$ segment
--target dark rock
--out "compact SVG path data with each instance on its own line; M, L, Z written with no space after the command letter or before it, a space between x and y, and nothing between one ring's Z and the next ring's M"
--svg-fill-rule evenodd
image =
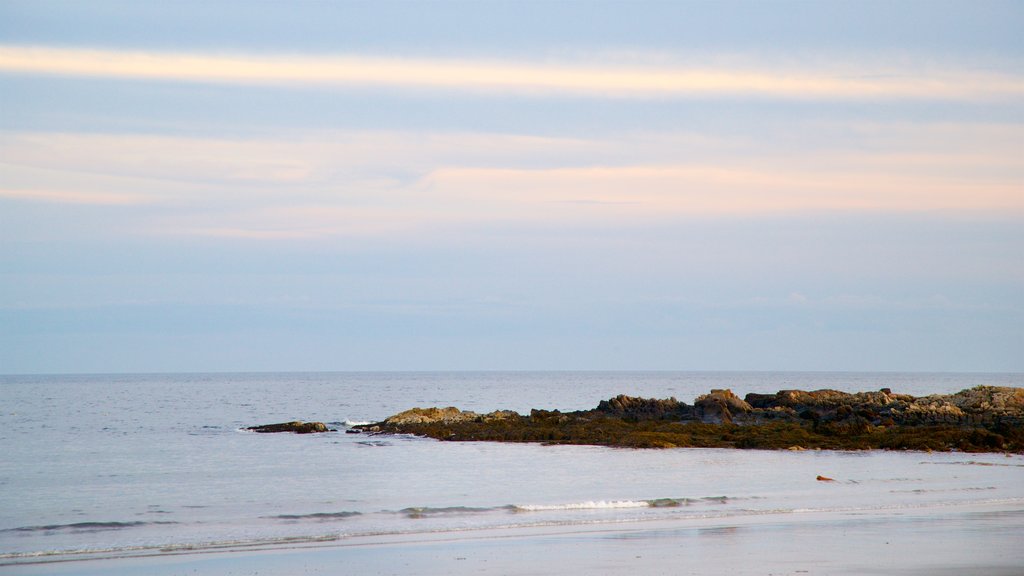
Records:
M480 422L489 423L505 421L515 421L523 417L519 414L510 410L498 410L485 414L479 417Z
M777 394L748 393L744 399L752 408L761 409L766 409L778 406L780 406L777 400Z
M559 410L553 410L531 409L529 419L534 422L548 422L563 423L567 421L567 419Z
M692 417L694 408L673 398L663 399L652 399L633 397L625 395L619 395L609 400L604 400L600 402L596 410L601 413L628 419L636 420L687 419Z
M799 412L799 416L801 419L808 420L814 422L820 421L821 417L819 413L809 409L804 409Z
M247 430L251 430L260 433L274 433L289 432L301 434L316 433L322 433L336 430L329 429L323 422L313 422L293 421L291 422L256 426L248 427Z

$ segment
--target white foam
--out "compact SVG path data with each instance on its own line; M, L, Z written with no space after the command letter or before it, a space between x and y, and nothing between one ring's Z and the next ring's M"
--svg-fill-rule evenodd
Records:
M651 506L649 501L638 501L625 500L621 501L588 501L564 504L544 505L540 504L518 505L514 508L519 511L543 511L566 510L612 509L631 508L647 508Z

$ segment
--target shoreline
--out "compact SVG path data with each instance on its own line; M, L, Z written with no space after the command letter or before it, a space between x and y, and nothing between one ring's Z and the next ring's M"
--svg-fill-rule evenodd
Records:
M788 574L809 570L828 570L836 574L893 574L960 573L1017 574L1024 560L1024 551L1010 544L1024 535L1024 501L956 503L942 506L866 511L814 511L707 518L633 520L581 524L344 537L328 542L251 546L97 558L15 563L0 566L4 573L57 576L129 575L144 572L151 575L249 573L292 575L342 571L372 574L531 574L555 566L609 574L679 573L671 566L690 553L716 559L705 566L692 564L690 574ZM965 539L962 533L975 534L984 526L986 534Z
M949 514L1018 513L1024 516L1024 496L966 501L942 501L845 508L749 509L718 511L667 517L594 518L585 520L542 520L524 523L491 524L477 527L453 527L346 533L342 531L303 536L290 536L264 539L197 542L178 544L168 543L109 549L71 550L4 555L0 560L0 569L25 566L113 561L152 558L186 557L195 555L244 554L278 551L416 544L591 533L659 530L667 528L700 529L709 525L756 526L767 524L855 518L889 519L907 516L941 516ZM657 509L674 508L687 509L687 505L667 506L661 502L672 499L661 498L647 501L620 501L601 503L610 505L587 507L595 511L620 508L617 504L627 504L629 508L639 508L636 504L647 502L644 508ZM965 463L986 466L1024 466L1024 464ZM536 511L530 507L525 507L514 514L530 514ZM493 508L512 510L513 505ZM715 501L720 498L708 497L703 499ZM845 480L842 484L858 484ZM549 509L541 505L540 512Z

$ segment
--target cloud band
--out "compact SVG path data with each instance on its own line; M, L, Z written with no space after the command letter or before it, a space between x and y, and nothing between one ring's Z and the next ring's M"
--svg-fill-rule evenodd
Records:
M853 74L831 70L794 70L761 66L752 68L686 67L635 65L603 66L585 64L398 58L358 56L238 56L13 46L0 46L0 72L12 73L209 83L305 86L381 87L534 94L560 94L591 97L628 98L652 98L730 96L794 99L912 99L983 100L1020 98L1024 93L1024 79L1015 76L955 71L923 75L920 71L872 70Z

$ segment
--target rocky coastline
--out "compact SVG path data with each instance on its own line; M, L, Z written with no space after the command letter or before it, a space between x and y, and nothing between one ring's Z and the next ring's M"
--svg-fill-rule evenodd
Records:
M748 394L742 399L725 388L697 397L692 405L673 399L651 399L621 395L600 402L596 409L570 412L534 409L527 416L506 409L484 414L453 408L414 408L392 416L381 422L354 427L353 432L380 434L411 434L449 441L536 442L550 444L577 444L640 448L702 447L760 449L829 449L852 450L874 449L1024 453L1024 388L981 386L951 394L916 397L884 389L874 392L849 393L832 390L784 390L771 394Z

